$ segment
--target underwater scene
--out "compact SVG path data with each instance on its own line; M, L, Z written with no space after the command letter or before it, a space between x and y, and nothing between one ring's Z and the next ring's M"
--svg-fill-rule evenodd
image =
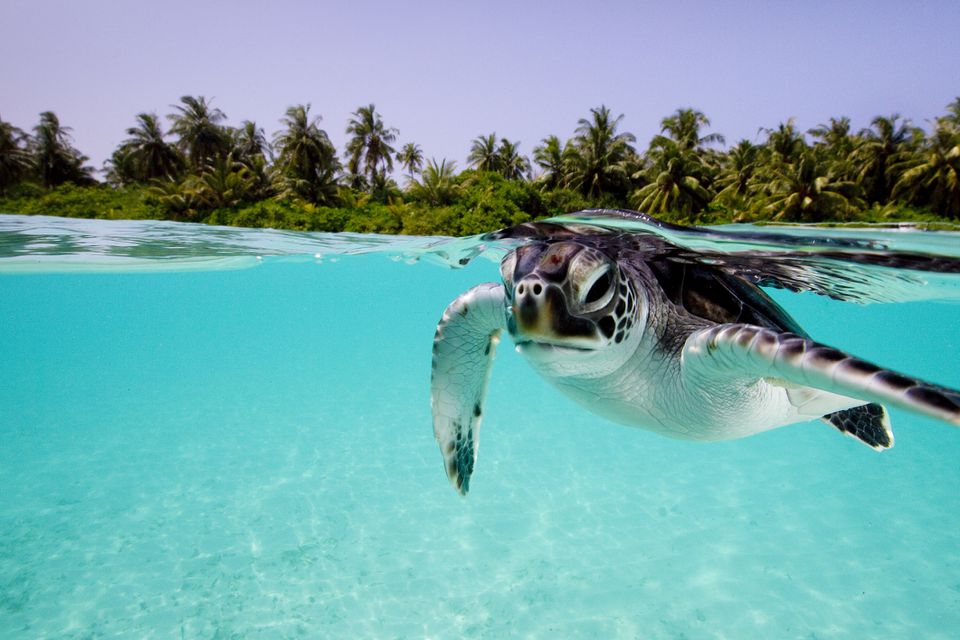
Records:
M955 638L960 636L960 428L890 407L895 447L879 453L821 421L786 426L743 439L709 443L677 440L607 421L569 400L535 372L503 335L489 383L477 461L466 498L450 486L433 430L430 394L433 335L446 305L476 284L500 281L499 260L523 239L395 237L222 228L167 222L123 222L0 215L0 638ZM845 291L849 300L774 288L765 289L816 340L937 385L960 389L960 274L910 269L902 262L838 263L829 258L809 276ZM805 253L858 251L960 258L960 233L912 228L830 229L746 227L699 234L635 221L609 223L625 232L657 233L696 251Z

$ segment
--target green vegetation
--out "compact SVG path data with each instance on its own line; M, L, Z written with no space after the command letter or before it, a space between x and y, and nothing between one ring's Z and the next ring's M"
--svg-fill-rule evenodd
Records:
M623 117L600 105L579 121L568 141L551 134L532 149L532 161L520 152L520 143L490 132L470 141L467 170L459 171L451 160L427 158L419 144L399 141L399 130L387 126L373 104L357 108L346 126L347 146L340 154L308 104L288 107L271 142L255 122L243 121L238 129L225 125L226 115L204 97L184 96L168 116L169 132L155 113L140 113L102 170L107 183L100 183L53 112L44 112L30 134L0 119L0 212L122 219L167 219L229 225L323 231L466 235L592 207L632 207L671 221L691 223L756 222L884 222L907 220L956 223L960 218L960 97L925 131L896 115L876 117L869 128L853 133L848 118L835 118L804 133L790 120L761 131L766 139L759 145L743 139L725 149L722 135L706 132L711 121L696 109L679 109L661 121L661 132L639 153L634 135L621 130ZM396 165L405 186L392 177Z

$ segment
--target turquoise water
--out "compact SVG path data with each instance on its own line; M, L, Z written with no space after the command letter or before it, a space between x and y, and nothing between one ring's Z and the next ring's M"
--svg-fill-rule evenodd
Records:
M0 218L0 446L0 638L557 638L956 638L960 633L960 429L893 410L896 447L880 455L820 423L790 426L740 441L709 444L681 442L604 422L555 393L503 342L491 381L476 473L466 500L450 489L432 433L428 391L434 326L447 302L477 282L497 279L496 262L480 258L459 271L412 258L436 251L430 239L399 247L390 238L362 248L362 240L250 231L238 237L199 226ZM856 305L805 294L773 293L817 339L938 383L960 387L960 308L955 300ZM933 247L954 235L898 234L898 241ZM30 246L23 230L50 235ZM373 253L338 257L359 247Z

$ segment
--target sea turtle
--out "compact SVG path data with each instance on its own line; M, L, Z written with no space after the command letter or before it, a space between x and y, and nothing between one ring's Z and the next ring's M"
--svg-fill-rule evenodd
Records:
M451 484L465 496L476 461L484 398L495 350L502 330L508 331L519 351L540 375L587 409L613 421L650 430L674 438L707 441L739 438L788 424L819 418L879 451L894 444L886 410L879 403L887 403L960 425L960 392L898 374L816 342L758 284L813 291L841 299L869 298L862 286L839 275L823 278L821 272L845 261L960 273L960 260L852 249L804 253L713 252L682 247L657 233L635 233L595 224L528 223L487 237L523 239L499 264L503 283L483 283L465 292L447 307L437 327L433 349L431 400L435 433ZM605 211L592 214L640 221L663 228L671 227L637 212Z

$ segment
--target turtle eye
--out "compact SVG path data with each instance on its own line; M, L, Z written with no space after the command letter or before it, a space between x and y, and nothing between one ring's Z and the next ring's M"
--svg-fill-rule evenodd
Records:
M612 274L610 270L606 270L604 274L599 277L592 285L588 291L584 299L584 304L593 304L601 300L610 289L612 285Z

